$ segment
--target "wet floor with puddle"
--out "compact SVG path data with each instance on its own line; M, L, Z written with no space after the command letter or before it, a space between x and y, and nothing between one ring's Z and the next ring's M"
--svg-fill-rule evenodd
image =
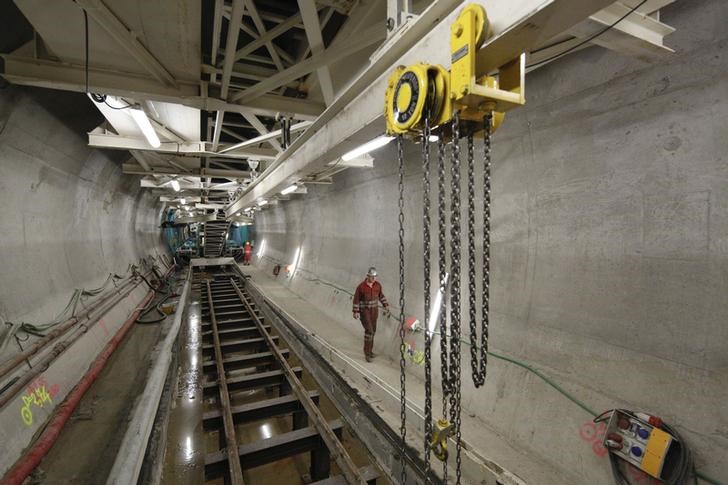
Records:
M217 405L215 398L203 399L202 386L202 362L199 293L192 292L189 306L184 319L180 335L179 377L169 418L164 465L161 483L167 485L180 485L204 483L204 460L207 453L219 451L219 434L206 432L202 428L202 413L215 409ZM243 473L246 484L265 485L303 484L308 482L310 454L304 453L297 456L247 470ZM235 425L235 430L239 443L250 443L292 431L291 415ZM319 408L327 420L340 419L340 414L310 375L295 354L291 353L289 359L290 365L304 367L302 382L308 390L318 390L320 394ZM372 463L372 459L362 444L344 427L342 443L357 466L365 466ZM232 406L278 397L278 391L275 387L231 394ZM336 464L332 461L331 476L341 474ZM224 484L223 478L206 482L210 484ZM256 373L256 368L233 372L252 373ZM279 348L289 348L281 338ZM377 483L390 483L381 477ZM229 357L235 353L225 353Z

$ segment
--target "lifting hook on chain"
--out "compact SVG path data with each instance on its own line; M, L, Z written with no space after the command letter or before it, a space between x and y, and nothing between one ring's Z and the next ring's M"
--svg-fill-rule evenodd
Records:
M447 460L448 456L447 442L448 438L454 434L454 426L447 419L438 419L435 424L433 433L430 442L430 446L436 458L443 462Z

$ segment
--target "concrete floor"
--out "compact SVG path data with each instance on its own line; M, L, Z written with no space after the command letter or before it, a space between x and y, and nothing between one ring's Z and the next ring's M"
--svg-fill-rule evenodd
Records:
M130 329L128 334L113 354L96 380L85 394L54 445L33 474L33 483L46 484L81 484L104 483L112 467L137 396L144 388L148 369L151 364L150 354L163 332L163 325L144 325L136 324ZM171 317L162 324L170 325Z

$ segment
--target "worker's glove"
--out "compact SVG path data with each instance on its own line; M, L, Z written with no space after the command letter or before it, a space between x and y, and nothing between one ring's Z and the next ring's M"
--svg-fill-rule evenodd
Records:
M359 318L359 314L357 313L353 313L353 318L358 320Z
M390 318L391 316L391 312L389 308L390 307L385 307L384 311L384 315L386 318Z

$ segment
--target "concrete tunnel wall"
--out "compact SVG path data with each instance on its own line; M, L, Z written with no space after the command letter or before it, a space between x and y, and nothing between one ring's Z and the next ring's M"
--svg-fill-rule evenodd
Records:
M161 207L149 191L142 191L137 178L121 174L120 162L129 157L128 152L103 151L87 147L86 133L100 124L103 118L84 95L11 86L0 91L0 204L1 250L3 266L0 276L0 317L15 321L43 322L52 318L63 309L75 288L94 288L99 286L111 272L123 274L130 263L137 263L141 257L164 253L159 226Z
M724 27L728 5L720 0L677 2L661 11L662 20L678 29L666 42L677 52L652 65L595 47L572 55L527 75L527 106L508 114L504 125L494 137L491 321L491 349L534 365L597 411L619 407L650 412L677 426L693 450L698 470L728 483L728 351L728 135L728 34ZM375 169L345 171L329 186L309 186L309 193L256 214L257 251L265 240L265 257L258 262L269 269L274 259L291 264L297 248L302 248L300 271L286 284L351 330L352 338L361 339L360 324L352 319L350 296L327 283L352 291L371 264L377 266L389 302L397 306L397 200L396 151L394 143L375 153ZM592 446L591 416L528 371L491 357L486 387L475 391L470 380L469 348L463 347L463 411L478 416L483 428L463 430L465 439L481 433L489 437L482 453L531 483L612 483L607 458ZM406 151L406 312L423 320L422 275L422 177L419 147L408 144ZM380 318L375 348L397 359L396 322ZM410 366L411 371L421 377L423 368ZM433 257L433 289L438 261ZM432 372L439 382L439 363Z

